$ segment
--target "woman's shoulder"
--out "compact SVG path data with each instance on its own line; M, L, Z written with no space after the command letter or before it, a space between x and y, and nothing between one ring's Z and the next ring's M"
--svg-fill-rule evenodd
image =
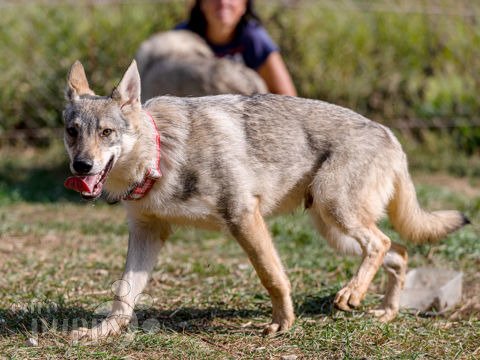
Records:
M273 51L278 50L278 47L272 39L265 28L262 25L255 21L249 21L243 28L240 37L241 37L240 42L244 44L248 47L252 47L256 49L263 49L269 52Z
M258 69L265 61L270 54L275 51L278 51L278 47L270 37L266 29L258 22L250 21L244 25L239 41L244 47L244 58L246 65L254 69Z
M261 41L268 41L273 42L264 26L257 22L258 21L250 20L243 26L242 33L242 37L245 39Z

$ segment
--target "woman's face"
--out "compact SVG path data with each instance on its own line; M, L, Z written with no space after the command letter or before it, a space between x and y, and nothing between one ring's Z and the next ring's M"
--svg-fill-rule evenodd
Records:
M209 25L218 26L218 27L235 28L246 10L247 0L201 0L201 9Z

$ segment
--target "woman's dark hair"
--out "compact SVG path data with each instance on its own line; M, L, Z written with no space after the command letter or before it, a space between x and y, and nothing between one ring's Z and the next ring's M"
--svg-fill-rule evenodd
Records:
M205 36L206 29L207 23L205 16L201 9L201 0L196 0L192 8L191 9L189 18L187 22L188 29L200 35L201 36ZM253 0L247 0L246 6L246 10L244 14L241 18L237 27L237 31L246 25L250 20L254 20L256 22L260 24L261 20L254 10Z

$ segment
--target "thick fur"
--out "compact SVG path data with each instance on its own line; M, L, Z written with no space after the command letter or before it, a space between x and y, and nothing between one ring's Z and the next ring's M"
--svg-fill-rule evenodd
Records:
M320 233L338 252L361 255L363 259L359 269L350 282L336 295L335 304L339 309L348 310L359 305L379 267L383 266L389 274L386 294L382 306L373 312L384 321L392 320L398 312L399 293L403 285L408 255L402 245L394 244L375 224L387 211L393 224L405 239L417 242L435 241L465 224L465 217L457 211L428 213L420 209L408 171L406 157L399 143L389 129L347 109L320 101L268 94L252 96L225 95L196 98L158 97L147 102L143 108L140 104L140 84L135 62L131 65L111 97L91 96L81 65L77 63L72 67L67 93L69 101L64 113L66 128L77 127L79 135L74 139L66 132L65 141L72 162L79 156L93 160L96 171L101 171L113 156L114 164L105 184L107 196L114 200L120 199L133 184L141 182L146 171L156 160L154 130L146 112L153 116L161 136L161 171L163 175L145 198L137 201L123 201L129 220L130 234L127 264L123 279L130 290L127 295L118 295L111 315L99 328L78 331L74 336L100 337L117 332L127 323L136 297L144 288L162 242L166 240L172 225L186 225L227 231L233 235L246 252L272 299L273 319L265 333L287 330L294 320L289 283L264 222L264 217L293 210L304 203ZM114 130L109 138L98 138L105 127Z
M470 221L464 217L459 217L458 211L441 211L427 212L420 208L417 201L414 188L407 169L405 169L396 180L394 194L388 206L388 210L391 221L394 227L400 234L403 238L415 243L436 242Z
M155 34L140 45L136 58L142 81L142 101L161 95L190 96L198 96L222 94L240 94L249 95L268 92L265 83L256 72L239 63L226 59L217 59L204 40L199 36L189 31L183 30L179 30Z

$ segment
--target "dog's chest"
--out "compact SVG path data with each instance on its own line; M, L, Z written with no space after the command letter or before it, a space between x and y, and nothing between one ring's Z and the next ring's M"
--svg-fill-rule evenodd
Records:
M191 226L203 228L211 230L219 230L222 226L222 220L216 213L215 201L205 196L198 196L192 197L186 200L182 200L175 196L162 196L158 193L153 192L140 201L126 201L125 205L129 214L134 214L157 218L162 221L165 221L173 225L186 226Z

